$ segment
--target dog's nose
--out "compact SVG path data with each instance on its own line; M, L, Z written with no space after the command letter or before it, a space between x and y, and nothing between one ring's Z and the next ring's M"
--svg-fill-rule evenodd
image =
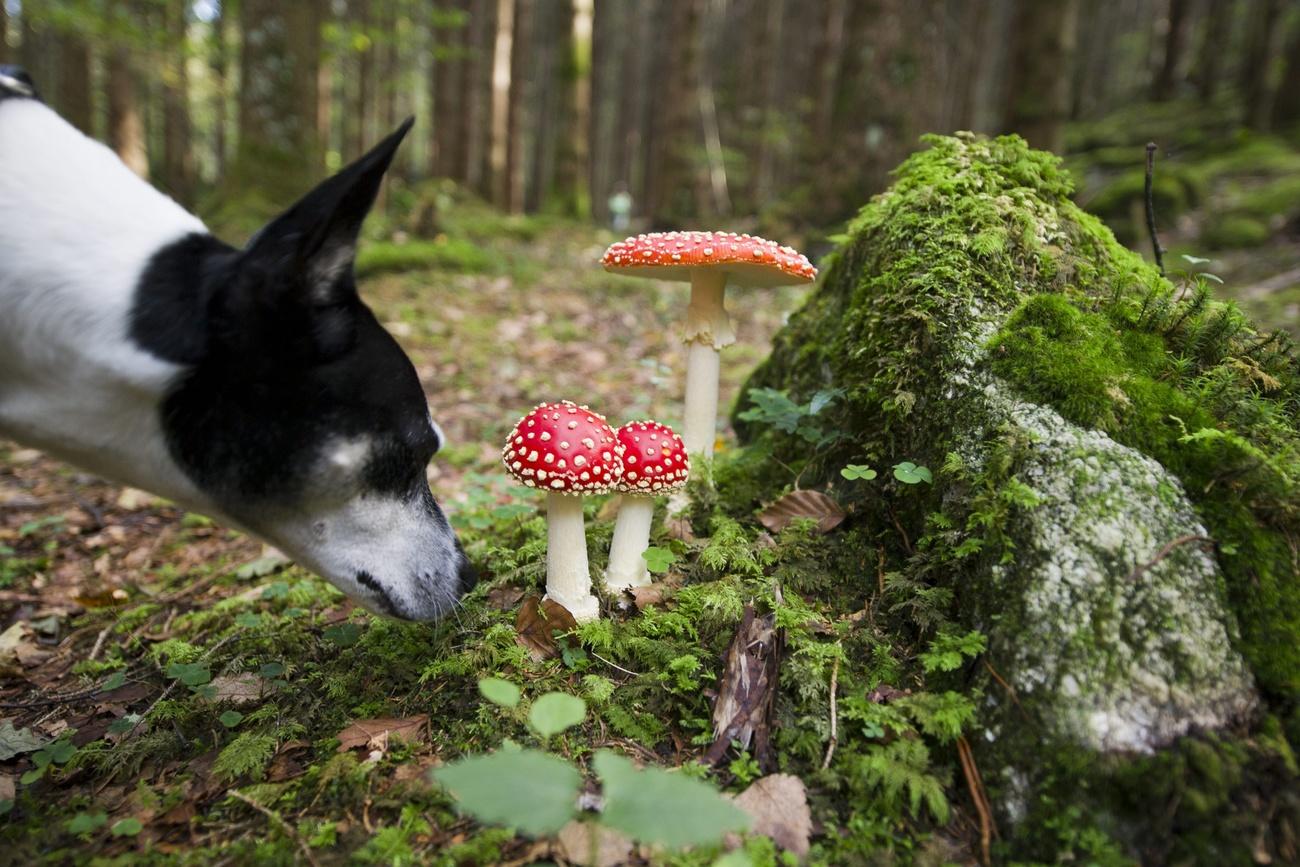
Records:
M10 65L0 65L0 96L7 95L12 95L36 98L37 94L34 82L29 74L21 67Z

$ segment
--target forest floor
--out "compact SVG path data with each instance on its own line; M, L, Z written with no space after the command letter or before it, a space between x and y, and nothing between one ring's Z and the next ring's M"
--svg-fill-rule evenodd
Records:
M448 443L429 468L430 481L483 577L459 616L439 625L405 624L370 616L322 581L277 559L255 541L136 491L117 487L14 444L0 443L0 806L7 816L0 836L13 863L85 861L184 863L411 863L478 864L589 861L560 842L481 828L458 814L427 772L462 754L492 751L505 738L535 742L523 720L480 700L477 679L491 674L520 683L530 698L551 689L581 693L592 707L590 719L549 746L581 760L600 747L690 771L711 740L710 705L721 659L740 619L741 591L764 593L774 544L796 551L798 540L757 533L741 546L715 526L712 539L676 539L674 550L691 558L676 577L701 591L624 605L615 631L585 630L582 644L542 648L515 617L525 593L540 585L544 535L534 494L511 483L499 467L499 444L518 416L540 401L567 398L590 404L617 423L642 416L678 423L684 357L675 333L686 307L686 286L608 276L596 264L611 234L558 221L447 213L444 237L410 246L377 243L362 255L362 294L412 357ZM851 631L872 622L873 600L796 599L793 581L767 602L789 628L789 681L804 730L781 732L783 755L799 756L817 820L832 817L848 783L817 769L828 742L829 694ZM905 850L968 863L978 835L972 809L954 799L951 823L944 792L960 775L955 752L937 769L909 777L929 807L895 806L883 797L813 848L815 863L851 863L872 852ZM1216 251L1211 267L1267 325L1295 328L1300 244L1279 222L1256 247ZM727 406L806 290L734 290L730 300L740 340L724 354L722 403ZM1195 252L1212 195L1179 215L1171 247ZM714 775L724 789L738 793L761 774L743 750ZM599 500L589 508L593 553L609 539L609 510ZM710 864L717 850L673 857L641 851L622 860ZM746 847L756 863L775 863L752 839Z
M211 862L218 850L228 859L394 862L442 857L446 863L525 862L548 855L546 845L509 844L509 834L467 844L467 825L444 811L441 823L405 808L445 748L493 747L501 732L481 732L450 745L427 695L441 686L418 681L444 647L484 638L463 620L455 626L396 624L370 616L323 582L274 558L254 540L134 490L121 488L14 444L0 442L0 720L0 809L9 813L0 837L26 863L116 855ZM376 274L362 281L363 296L409 352L448 444L429 467L429 480L483 575L477 596L508 624L526 586L517 563L502 563L489 549L486 531L541 502L504 476L498 446L517 417L540 401L567 398L591 404L615 422L646 416L677 424L684 357L675 333L687 303L687 286L606 275L597 264L609 233L536 221L486 218L474 231L495 238L464 272L465 242L449 257L454 267ZM732 298L739 340L724 356L723 402L730 402L803 290L745 290ZM408 747L356 736L358 720L401 719ZM329 761L350 748L358 759L374 748L382 758L343 767ZM360 659L380 667L362 688L350 680ZM306 778L312 785L288 812L283 791ZM185 664L201 666L204 674L184 679ZM342 796L338 777L348 777L352 794Z

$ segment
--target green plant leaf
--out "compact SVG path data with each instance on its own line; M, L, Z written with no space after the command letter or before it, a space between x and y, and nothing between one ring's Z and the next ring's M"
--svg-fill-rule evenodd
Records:
M244 714L235 710L228 710L219 715L219 720L226 728L232 728L238 725L244 718Z
M328 640L343 648L354 646L359 641L362 631L361 627L354 623L343 623L328 627L323 632L323 636Z
M593 757L592 764L603 785L604 805L601 816L601 822L637 840L675 848L718 843L726 833L746 830L750 824L750 817L708 784L679 773L671 773L658 768L637 769L632 761L607 750L601 750Z
M45 738L33 733L29 728L15 729L11 720L4 720L0 725L0 761L6 761L18 755L35 751L44 747L49 741Z
M82 812L67 821L65 826L68 832L75 835L88 834L107 824L107 815L102 812Z
M850 480L871 480L876 478L878 473L867 465L858 465L850 464L841 469L840 473L843 478Z
M521 690L514 684L499 678L490 677L478 680L478 688L483 697L495 704L512 709L517 706L521 697Z
M1199 257L1187 254L1181 254L1182 258L1189 263L1195 265L1206 264L1212 261L1211 259Z
M673 562L677 559L675 554L671 550L657 547L649 547L642 553L642 557L651 573L660 574L666 573Z
M116 837L135 836L139 834L143 827L139 819L133 817L129 817L120 820L112 825L111 830L112 835Z
M278 677L284 673L286 667L281 663L277 662L265 663L260 667L259 672L263 677L270 678Z
M582 722L586 715L586 704L581 698L563 693L551 692L543 695L534 702L529 712L529 724L542 738L548 738Z
M506 825L533 836L555 833L576 816L576 803L582 784L581 776L575 768L562 760L537 750L503 750L489 755L472 757L449 764L432 772L434 779L455 797L461 810L482 822Z
M166 670L167 676L180 680L184 685L191 687L198 687L209 682L211 678L210 670L202 663L180 663L174 662L169 664Z
M109 691L117 689L125 684L125 672L121 671L117 671L110 675L101 686L101 691Z
M906 484L913 485L921 482L932 483L932 475L929 469L923 466L919 466L909 461L905 461L894 466L893 473L897 480Z

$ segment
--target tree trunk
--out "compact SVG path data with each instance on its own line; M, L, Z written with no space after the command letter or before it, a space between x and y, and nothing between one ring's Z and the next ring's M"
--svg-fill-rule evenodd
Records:
M598 223L605 224L609 220L608 197L611 191L611 175L617 144L614 120L620 88L620 54L615 44L620 35L622 22L626 20L625 7L604 2L596 2L593 8L591 55L591 104L587 136L590 149L588 183L592 216Z
M822 18L817 36L818 40L815 80L816 87L811 130L814 142L821 148L832 147L831 134L834 107L840 69L846 14L846 0L825 0Z
M1079 0L1019 0L1013 34L1009 100L1005 123L1006 129L1020 134L1034 147L1060 153L1064 144L1064 126L1069 114L1071 67L1076 45Z
M529 71L534 0L514 0L511 45L509 56L509 83L507 117L505 179L503 205L510 213L523 213L526 178L527 110L531 91Z
M562 88L562 100L565 123L558 131L559 138L555 185L558 202L563 213L583 219L590 215L590 161L592 96L593 0L562 0L561 27L558 35L560 64L558 82Z
M191 203L193 192L193 169L191 123L189 106L187 17L185 4L169 3L164 6L165 29L167 34L166 57L163 73L163 113L164 141L161 185L176 201L187 205Z
M354 159L363 154L373 139L370 121L374 107L373 91L375 46L372 41L373 26L371 0L349 0L349 10L353 25L361 34L358 44L356 62L356 78L353 91L354 101L351 120L349 159Z
M134 61L131 47L120 38L108 45L106 61L106 92L108 104L108 142L118 156L136 174L147 179L149 175L149 166L141 97L142 83ZM123 24L132 23L134 9L131 0L112 0L108 13Z
M470 52L463 81L464 122L466 131L461 174L466 184L486 197L491 193L490 173L492 153L494 110L493 78L498 30L497 18L498 0L472 0L467 40Z
M647 144L648 161L646 171L646 211L654 228L678 228L693 210L695 191L691 169L690 152L698 144L697 107L698 66L697 31L700 14L700 0L668 0L667 23L657 28L658 56L656 81L663 83L650 94L650 112L655 124L653 137Z
M220 184L225 175L228 152L228 136L230 85L230 42L228 29L235 19L231 2L222 2L218 16L212 23L213 46L211 60L213 81L212 86L212 105L214 134L213 151L215 181Z
M464 80L468 65L465 58L468 17L471 12L468 1L459 0L454 15L441 14L434 22L432 30L434 48L431 66L432 127L430 171L432 175L442 177L457 177L462 174L468 107L465 103L467 92Z
M761 207L769 200L772 189L775 156L774 149L778 140L776 129L779 118L779 93L781 80L786 71L780 58L784 48L782 36L786 0L768 0L762 46L760 50L761 66L756 72L761 85L759 108L758 146L752 195L756 206Z
M1259 131L1267 131L1272 115L1272 104L1276 86L1272 65L1278 49L1282 0L1254 0L1250 7L1249 23L1243 57L1240 86L1244 104L1246 126Z
M512 75L514 18L516 13L515 0L498 0L496 16L495 43L491 76L491 122L489 142L489 170L486 183L491 192L491 199L498 207L509 208L509 177L508 172L511 98L514 81Z
M93 135L93 95L91 81L91 55L89 43L79 35L66 31L58 37L59 69L55 105L65 119L87 135Z
M242 43L239 119L240 132L232 179L236 191L257 190L261 199L287 205L320 178L323 161L316 120L318 75L323 3L317 0L283 3L276 0L243 0L240 11Z
M1178 72L1187 38L1191 15L1192 0L1169 0L1168 31L1165 38L1162 62L1153 83L1152 98L1157 101L1165 101L1173 98L1179 79Z
M1272 112L1272 126L1280 130L1284 130L1300 121L1300 23L1293 27L1285 52L1285 67L1281 82L1276 91Z
M1220 85L1227 37L1231 30L1233 12L1237 5L1235 0L1209 0L1207 16L1197 59L1195 77L1198 94L1202 102L1209 102L1214 98Z

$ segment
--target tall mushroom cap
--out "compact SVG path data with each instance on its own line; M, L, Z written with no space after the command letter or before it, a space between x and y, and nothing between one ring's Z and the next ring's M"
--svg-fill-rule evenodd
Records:
M616 483L621 473L620 447L611 427L602 415L570 401L541 404L521 418L509 435L502 452L503 462L511 475L525 485L553 492L579 495L608 492Z
M692 270L704 267L725 271L737 284L756 287L784 286L810 282L816 278L817 270L804 255L793 249L756 236L723 232L675 231L642 234L611 244L600 261L607 271L651 277L662 280L690 282Z
M683 488L689 477L690 461L683 439L671 427L652 420L629 422L618 429L615 436L622 447L623 473L617 485L619 492L645 495L671 492Z

